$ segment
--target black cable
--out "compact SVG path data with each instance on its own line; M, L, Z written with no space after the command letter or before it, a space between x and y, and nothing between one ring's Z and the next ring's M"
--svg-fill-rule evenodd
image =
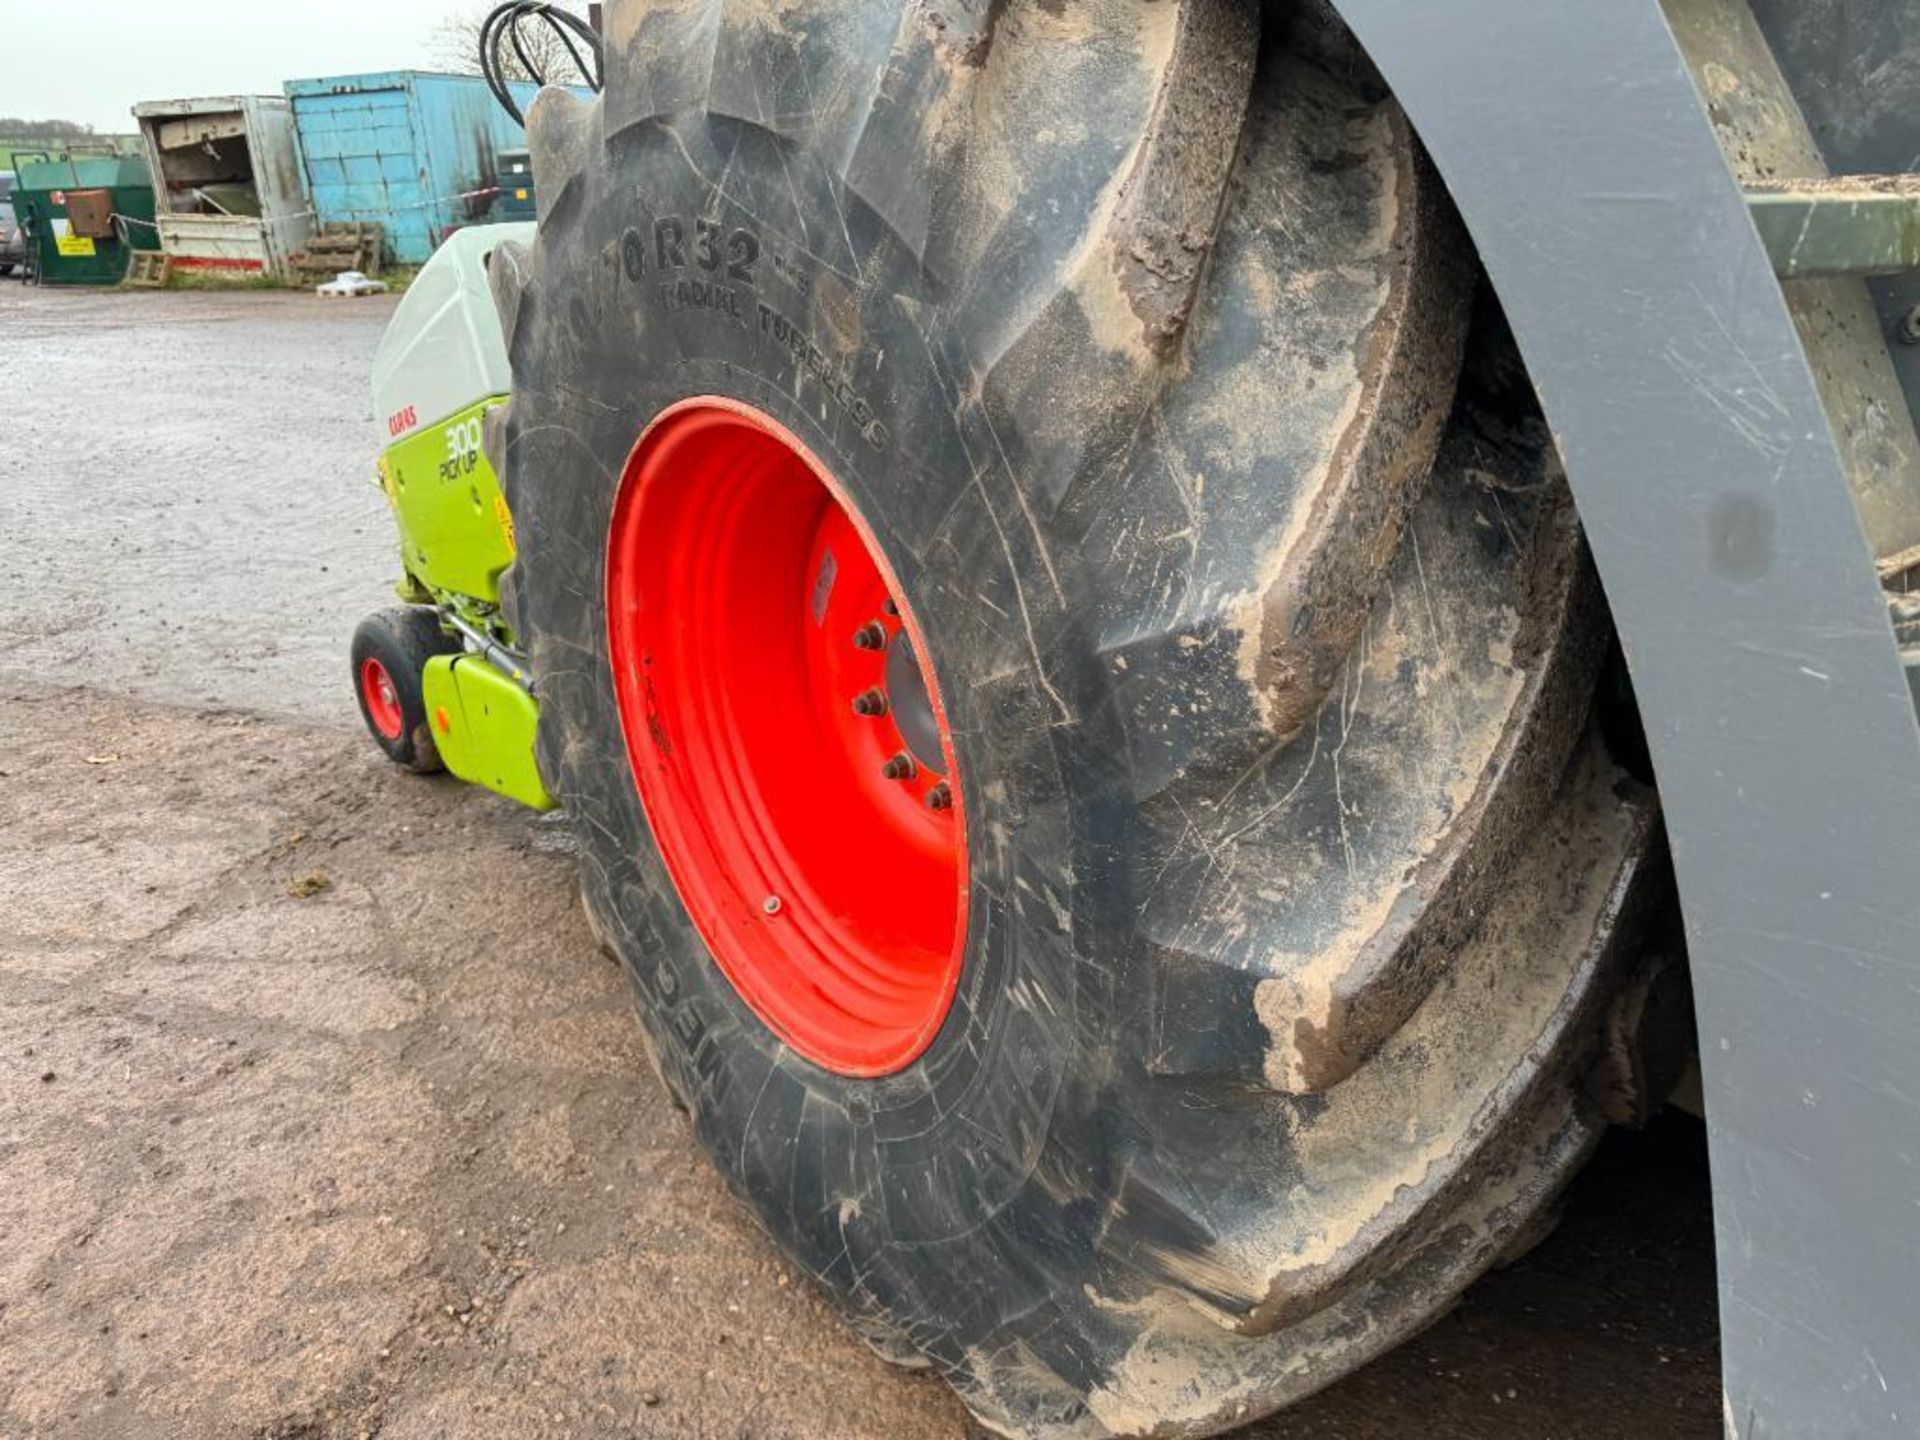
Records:
M519 62L522 73L533 83L544 85L545 78L538 66L526 49L520 29L522 14L516 11L505 26L506 35Z
M517 0L511 0L490 13L483 25L480 40L480 57L482 72L496 100L516 122L524 125L524 118L501 71L499 48L506 27L515 20L520 7Z
M576 72L584 77L590 74L585 61L564 28L558 31L561 42L568 52Z
M488 15L480 31L480 61L482 75L497 102L518 124L525 125L525 116L514 97L503 59L503 45L511 45L522 72L535 84L547 85L548 79L530 54L520 30L521 23L534 18L545 24L559 38L577 72L589 89L598 94L603 88L604 54L601 38L586 20L545 0L507 0ZM586 53L574 41L580 40Z

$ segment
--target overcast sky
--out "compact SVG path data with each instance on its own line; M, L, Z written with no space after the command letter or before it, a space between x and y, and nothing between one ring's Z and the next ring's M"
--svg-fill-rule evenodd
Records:
M279 94L286 79L427 66L432 31L450 13L474 8L461 0L325 0L325 4L292 4L274 0L0 0L0 112L36 119L68 119L119 133L134 128L128 111L135 101L237 93Z

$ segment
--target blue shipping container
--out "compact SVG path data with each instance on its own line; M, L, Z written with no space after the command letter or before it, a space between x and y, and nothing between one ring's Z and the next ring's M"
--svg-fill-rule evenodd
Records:
M408 71L287 82L308 200L319 223L378 222L384 226L389 252L398 264L423 264L449 233L486 220L498 193L500 155L526 149L524 133L499 106L480 77ZM533 85L517 85L514 96L524 110L538 93Z

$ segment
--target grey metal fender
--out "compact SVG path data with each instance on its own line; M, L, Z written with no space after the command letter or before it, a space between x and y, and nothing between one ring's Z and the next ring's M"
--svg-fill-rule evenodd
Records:
M1920 901L1913 830L1920 813L1920 729L1842 467L1783 299L1656 0L1336 0L1408 110L1454 193L1509 314L1562 450L1634 674L1666 807L1686 917L1703 1055L1717 1219L1728 1434L1742 1437L1908 1435L1920 1430Z

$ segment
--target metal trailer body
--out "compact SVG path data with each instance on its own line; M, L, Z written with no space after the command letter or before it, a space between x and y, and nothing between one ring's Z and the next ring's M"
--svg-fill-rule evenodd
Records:
M175 270L291 277L290 257L303 247L313 226L300 188L290 109L281 97L235 95L143 102L133 108L155 184L160 243Z
M287 81L305 189L320 224L374 222L382 224L393 261L403 265L423 265L451 233L491 219L496 202L515 180L504 173L503 157L525 150L524 132L501 109L480 77L411 71ZM522 83L513 89L522 106L530 105L538 87Z
M1912 820L1920 810L1920 729L1843 451L1799 330L1659 0L1597 5L1576 0L1334 0L1402 101L1453 191L1516 333L1563 455L1633 674L1669 825L1690 950L1714 1177L1728 1436L1907 1436L1920 1424L1920 1229L1912 1221L1920 1182L1920 1049L1912 1041L1920 988L1920 888L1913 883ZM1913 166L1920 5L1894 0L1882 7L1761 3L1788 74L1827 76L1803 93L1817 135L1884 147L1894 169ZM1890 309L1907 279L1878 283L1877 298Z

